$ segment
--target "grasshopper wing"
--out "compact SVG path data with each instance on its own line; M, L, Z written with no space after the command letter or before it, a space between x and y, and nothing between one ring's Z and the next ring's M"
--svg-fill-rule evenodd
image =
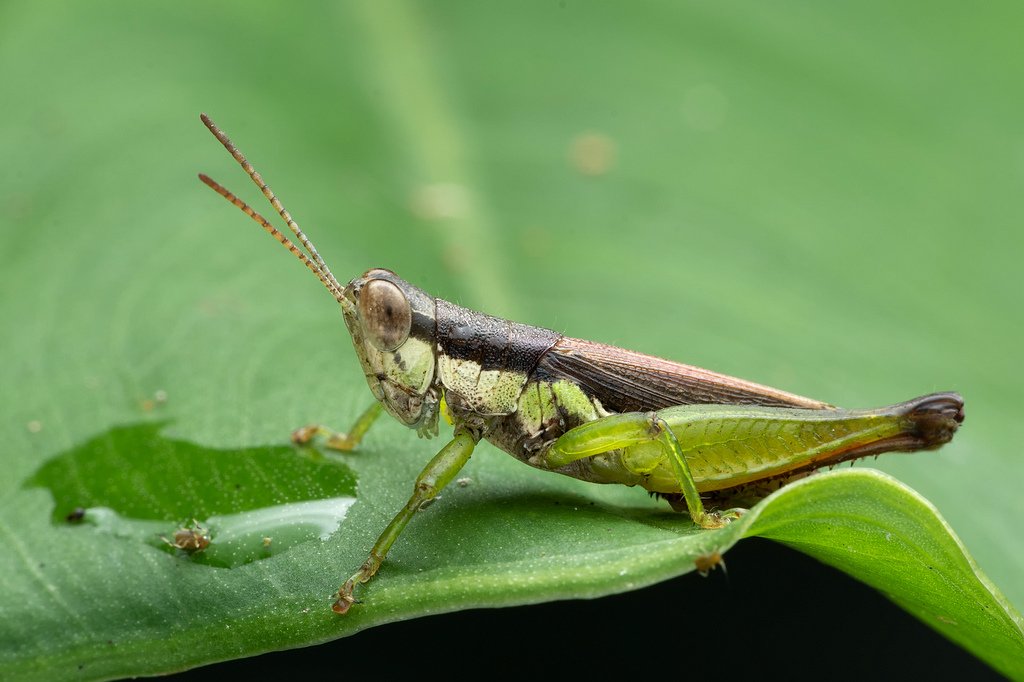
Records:
M735 404L822 409L833 407L825 403L711 371L607 345L563 336L541 358L536 369L538 378L565 379L573 382L600 401L602 406L610 412L654 411L677 405L694 404Z

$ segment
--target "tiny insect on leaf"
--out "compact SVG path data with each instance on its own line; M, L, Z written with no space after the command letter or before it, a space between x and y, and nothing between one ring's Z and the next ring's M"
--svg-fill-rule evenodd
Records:
M192 524L178 529L173 533L171 539L161 536L162 540L170 547L190 555L204 551L210 546L211 538L209 531L193 519Z

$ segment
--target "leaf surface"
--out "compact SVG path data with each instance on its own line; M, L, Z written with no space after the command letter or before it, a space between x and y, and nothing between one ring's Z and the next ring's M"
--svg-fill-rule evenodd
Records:
M11 1L0 9L0 79L7 93L0 115L0 231L0 414L0 642L0 671L39 679L99 678L160 672L330 639L379 623L450 609L600 595L693 571L694 562L752 533L784 542L863 579L1004 673L1022 679L1020 620L985 575L1016 605L1024 603L1019 397L1022 332L1020 157L1021 7L1007 2L983 15L952 1L920 7L873 2L844 8L787 3L764 6L437 3L363 2L276 8L227 3L150 8L111 1L58 7ZM819 476L781 492L725 531L702 534L639 491L591 486L534 471L484 446L466 467L470 485L453 488L410 526L360 608L339 622L325 607L406 497L415 475L440 445L382 422L351 457L295 451L286 442L292 428L315 421L344 429L370 400L337 309L301 265L194 178L203 170L264 210L259 194L196 119L208 111L249 156L312 237L340 280L383 265L434 294L489 313L709 368L849 407L871 407L942 389L965 395L967 420L954 442L937 453L882 457L874 464L927 497L935 508L888 477L861 470ZM162 542L195 519L230 551L188 556ZM76 507L87 508L82 524L64 521ZM258 515L271 508L294 524Z

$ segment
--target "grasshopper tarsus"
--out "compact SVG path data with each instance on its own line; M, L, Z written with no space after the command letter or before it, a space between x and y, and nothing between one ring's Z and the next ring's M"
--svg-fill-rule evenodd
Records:
M358 444L358 439L353 438L347 433L334 431L325 426L313 424L295 429L290 436L293 444L301 446L307 446L319 436L323 436L323 447L342 452L352 452Z
M703 530L715 530L723 528L731 523L733 519L729 518L718 512L705 512L699 519L695 519L695 523L700 526Z
M338 615L345 615L355 603L359 603L353 598L351 588L346 592L344 587L338 590L335 601L332 604L331 608L334 613Z
M300 445L308 445L315 437L320 427L317 425L307 425L294 430L291 435L291 440L293 444Z
M383 559L378 555L376 546L370 555L357 572L340 587L335 595L336 599L332 605L332 610L339 615L343 615L348 612L352 605L361 603L354 595L356 586L368 582L376 573Z
M302 446L307 445L318 436L325 437L324 446L328 448L342 452L350 452L355 450L372 424L382 412L382 405L376 402L361 414L351 428L346 432L337 432L325 426L313 424L298 428L292 432L291 439L294 444Z

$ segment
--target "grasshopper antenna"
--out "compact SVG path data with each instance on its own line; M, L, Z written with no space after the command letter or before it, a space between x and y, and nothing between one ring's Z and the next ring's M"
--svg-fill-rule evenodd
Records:
M339 302L343 301L342 293L335 279L329 278L285 235L272 225L269 221L224 187L205 174L201 173L198 176L201 181L237 207L259 224L278 241L290 251L311 270Z
M258 223L278 241L290 251L312 271L344 308L348 307L349 301L343 297L343 289L309 238L305 235L266 182L221 129L204 113L200 117L205 125L242 167L283 219L309 254L303 253L291 240L272 225L261 215L224 187L205 174L200 173L199 177L201 181L233 204Z

